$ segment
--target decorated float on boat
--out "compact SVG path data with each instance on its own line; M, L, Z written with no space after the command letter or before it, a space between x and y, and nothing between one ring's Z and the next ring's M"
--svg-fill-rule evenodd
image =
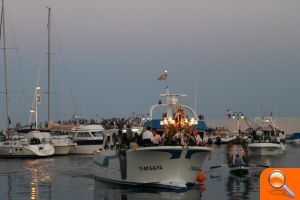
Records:
M161 94L161 96L166 97L166 103L159 102L150 108L149 121L145 123L145 127L155 128L157 133L161 135L162 141L157 145L142 146L136 137L127 136L131 138L129 145L123 144L119 144L116 140L114 135L109 133L104 135L103 147L101 151L94 151L94 164L95 178L109 182L137 186L150 186L183 190L187 189L188 185L196 183L196 178L211 149L205 146L201 140L197 127L201 126L200 121L198 117L193 109L177 102L179 97L184 97L187 95L174 94L170 94L168 88L166 94ZM165 110L157 116L163 116L159 119L155 119L154 114L154 110Z

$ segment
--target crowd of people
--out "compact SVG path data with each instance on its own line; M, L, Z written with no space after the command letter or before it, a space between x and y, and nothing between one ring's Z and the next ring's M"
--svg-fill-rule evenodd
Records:
M154 128L148 127L141 133L133 132L129 127L126 131L120 129L112 134L112 138L113 144L118 146L122 146L126 148L136 148L140 146L146 147L153 146L182 146L188 145L192 146L197 145L204 145L203 133L196 132L192 135L186 133L180 132L174 135L168 134L162 130L158 130ZM106 147L108 148L108 143Z
M61 121L59 120L54 122L54 124L61 125L81 125L98 124L102 125L105 129L117 129L122 128L124 129L133 127L137 127L142 125L142 120L143 118L139 116L132 116L134 117L124 118L113 118L103 119L103 118L96 120L98 119L89 119L91 120L84 119L80 119L76 117L73 117L72 119ZM44 125L41 121L38 125L38 126L41 130L44 126L44 128L48 128L48 122L46 121L45 120ZM22 127L19 121L18 123L17 121L16 128ZM29 125L26 126L35 127L35 122L34 122Z
M102 119L100 122L100 123L105 129L109 129L126 128L137 127L142 125L142 117L130 117L128 118L116 118Z

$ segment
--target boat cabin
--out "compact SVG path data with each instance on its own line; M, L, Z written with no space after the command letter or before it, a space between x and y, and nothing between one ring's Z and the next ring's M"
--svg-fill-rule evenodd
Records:
M102 144L103 140L103 133L104 129L103 126L99 125L83 125L76 127L72 128L69 134L70 134L73 139L73 141L77 143L78 145L83 144Z

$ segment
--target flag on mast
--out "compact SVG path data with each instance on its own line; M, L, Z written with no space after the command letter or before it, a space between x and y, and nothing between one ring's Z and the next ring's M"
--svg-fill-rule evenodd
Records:
M166 80L167 78L167 70L166 70L156 79L159 80Z

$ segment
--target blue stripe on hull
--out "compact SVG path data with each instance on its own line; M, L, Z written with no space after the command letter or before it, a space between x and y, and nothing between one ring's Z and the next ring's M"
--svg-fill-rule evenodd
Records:
M173 150L169 149L160 149L158 150L152 150L155 151L166 152L171 154L170 160L171 159L179 159L181 155L182 151L183 150L177 150L171 149Z
M201 152L207 152L207 151L196 149L189 149L186 154L185 158L188 159L190 159L193 154Z
M73 141L77 143L77 145L102 145L103 144L103 140L75 140Z

